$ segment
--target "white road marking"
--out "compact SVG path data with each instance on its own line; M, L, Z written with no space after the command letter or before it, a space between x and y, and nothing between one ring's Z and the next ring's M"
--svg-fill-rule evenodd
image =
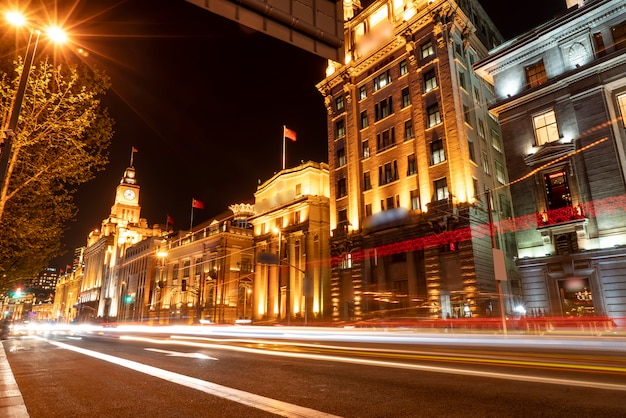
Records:
M326 417L336 417L335 415L266 397L209 382L158 368L133 361L55 341L40 339L56 346L131 369L158 378L204 392L213 396L219 397L285 417L311 418Z
M201 353L192 353L180 352L150 348L146 348L143 350L149 351L166 354L167 356L180 357L185 357L190 358L201 359L218 360L217 358L211 357Z

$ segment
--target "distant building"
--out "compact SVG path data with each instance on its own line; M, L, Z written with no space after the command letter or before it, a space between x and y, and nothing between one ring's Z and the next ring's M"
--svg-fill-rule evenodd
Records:
M495 277L488 208L492 207L494 220L507 219L513 216L509 191L497 187L508 182L501 136L497 122L488 112L487 106L494 98L492 87L472 71L472 65L504 40L477 1L407 1L376 0L361 10L359 2L344 2L345 63L329 62L327 77L316 86L324 97L328 113L330 204L331 295L334 319L366 319L382 316L443 317L497 316L499 299ZM507 304L519 293L519 281L514 272L515 241L511 234L497 234L495 246L504 251L508 277L501 277ZM496 189L487 201L486 191Z
M515 233L519 255L517 261L527 312L555 315L605 315L626 318L626 108L626 5L620 0L568 1L569 10L564 14L492 50L488 57L476 64L477 72L495 86L496 100L490 109L500 120L511 185L515 222L502 228Z

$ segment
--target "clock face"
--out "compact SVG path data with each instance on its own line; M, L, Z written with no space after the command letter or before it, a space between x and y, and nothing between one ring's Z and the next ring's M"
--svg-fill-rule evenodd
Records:
M123 194L126 199L129 200L133 200L135 197L135 192L131 189L126 189Z

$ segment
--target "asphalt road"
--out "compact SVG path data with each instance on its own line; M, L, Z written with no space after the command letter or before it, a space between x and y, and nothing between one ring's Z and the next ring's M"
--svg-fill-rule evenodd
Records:
M518 347L524 343L501 345L460 339L453 344L444 340L394 341L359 339L324 341L317 337L278 339L273 336L244 335L178 336L116 332L50 337L15 337L3 342L7 357L31 417L257 417L272 416L313 417L331 416L360 417L626 417L626 356L619 340L608 348L603 345L579 348L573 343Z

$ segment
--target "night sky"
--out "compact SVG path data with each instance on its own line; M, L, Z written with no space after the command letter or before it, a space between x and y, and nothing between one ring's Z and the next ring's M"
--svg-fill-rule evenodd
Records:
M194 225L227 210L229 205L251 199L259 181L266 181L282 167L282 125L295 130L298 137L296 143L287 141L287 167L293 167L301 161L327 161L326 113L322 98L315 86L325 75L326 60L222 18L183 0L131 0L116 2L109 0L74 0L67 22L73 26L70 33L72 41L90 51L87 62L104 70L111 78L112 88L104 102L115 122L115 132L110 150L110 164L95 179L81 186L75 198L80 212L63 239L67 254L53 263L61 267L71 263L74 248L85 245L87 235L107 217L114 200L116 188L130 159L131 147L138 148L134 162L141 193L142 216L151 224L163 224L168 214L175 220L175 229L189 229L192 197L204 202L205 210L195 210ZM565 10L565 0L510 2L483 0L481 4L507 39L524 32ZM63 16L68 11L60 7L58 13Z

